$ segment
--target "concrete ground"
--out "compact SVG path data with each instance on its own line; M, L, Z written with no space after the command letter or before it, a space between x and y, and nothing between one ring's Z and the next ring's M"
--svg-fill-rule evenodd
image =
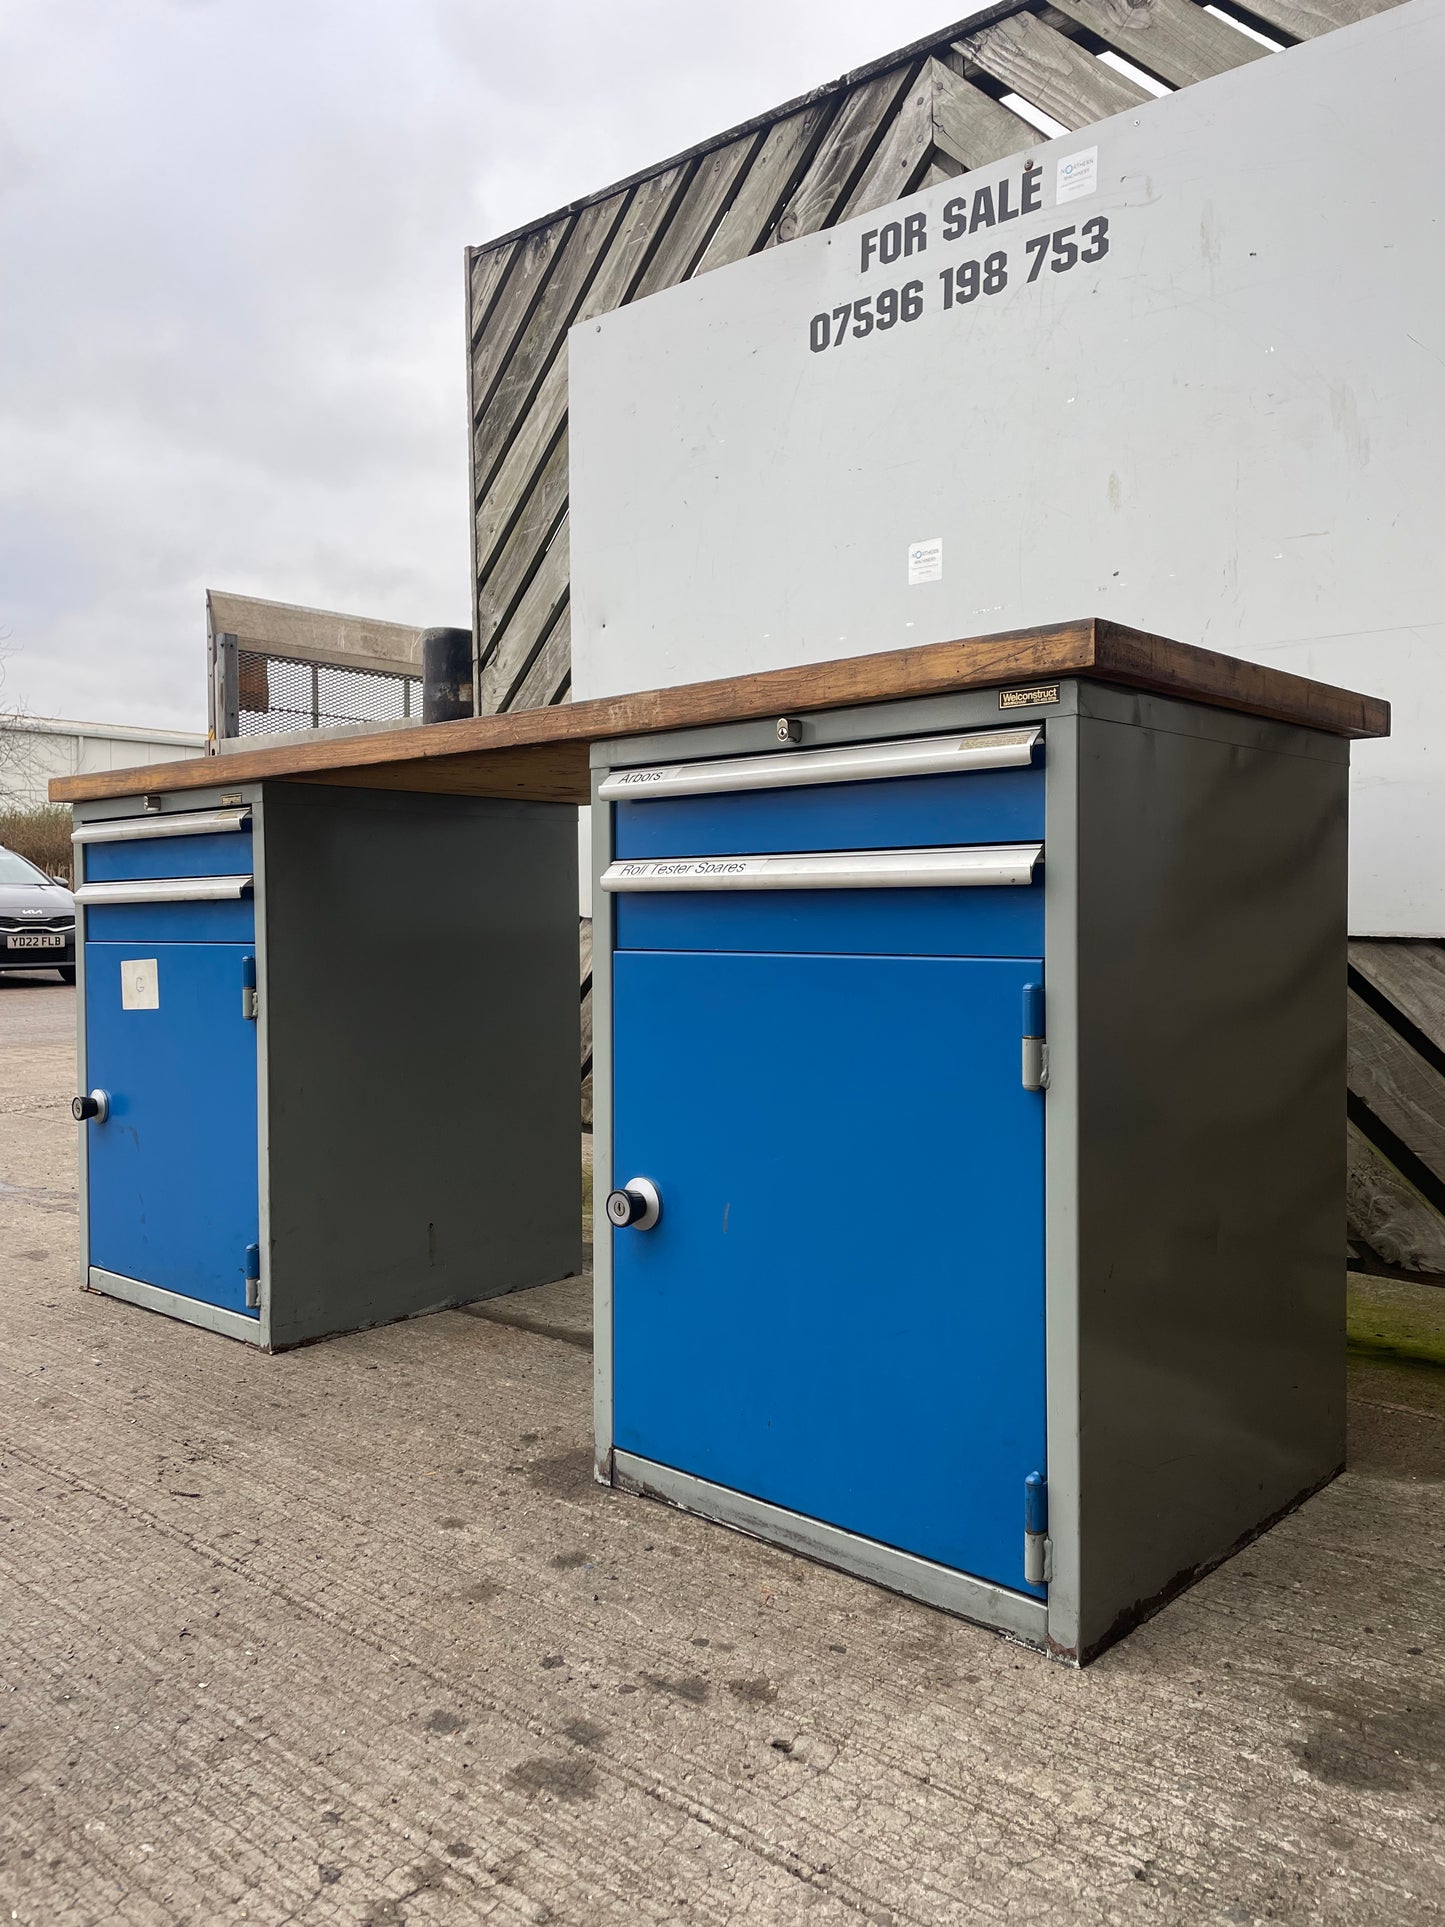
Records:
M590 1923L1411 1922L1445 1921L1445 1369L1445 1321L1420 1336L1445 1294L1357 1293L1350 1472L1082 1675L840 1575L590 1482L590 1320L577 1282L273 1357L76 1289L71 992L37 982L0 988L0 1919L46 1927L86 1923Z

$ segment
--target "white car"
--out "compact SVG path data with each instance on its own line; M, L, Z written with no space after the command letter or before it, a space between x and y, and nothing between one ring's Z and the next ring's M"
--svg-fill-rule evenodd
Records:
M73 893L20 855L0 845L0 973L55 968L64 982L74 984L76 977L75 928L76 913Z

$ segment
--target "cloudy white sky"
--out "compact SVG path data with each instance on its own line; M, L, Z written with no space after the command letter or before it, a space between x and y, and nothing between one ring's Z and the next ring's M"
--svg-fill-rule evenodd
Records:
M462 251L957 18L948 0L272 0L0 0L0 707L84 719L204 728L204 588L219 587L417 623L468 622Z

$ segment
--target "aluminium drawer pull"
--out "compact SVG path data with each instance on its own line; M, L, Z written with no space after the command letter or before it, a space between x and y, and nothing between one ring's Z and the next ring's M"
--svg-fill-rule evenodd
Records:
M1029 886L1045 852L1042 843L926 849L721 857L695 857L614 861L603 873L600 886L609 893L684 891Z
M223 876L100 882L83 884L74 891L75 902L88 907L179 902L236 900L251 894L254 878L250 875Z
M602 801L717 793L875 780L905 776L1028 766L1043 735L1041 727L998 730L686 764L614 771L604 778L597 791Z
M126 841L239 831L251 825L251 811L248 806L143 818L121 818L81 824L72 833L72 843L78 845L92 843Z

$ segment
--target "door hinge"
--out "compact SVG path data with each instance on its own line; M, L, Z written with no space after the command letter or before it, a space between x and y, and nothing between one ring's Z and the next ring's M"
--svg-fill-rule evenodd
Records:
M1048 1511L1047 1484L1043 1473L1033 1472L1025 1479L1024 1577L1027 1584L1038 1586L1047 1585L1052 1577L1052 1543L1048 1536Z
M1048 1046L1045 1033L1044 988L1038 983L1028 983L1023 987L1022 1042L1022 1085L1027 1090L1042 1091L1048 1089L1049 1079Z
M242 1015L245 1020L256 1021L259 1014L259 994L257 986L256 959L248 954L243 960Z
M258 1308L260 1300L260 1246L258 1242L247 1245L245 1252L245 1304L248 1309Z

